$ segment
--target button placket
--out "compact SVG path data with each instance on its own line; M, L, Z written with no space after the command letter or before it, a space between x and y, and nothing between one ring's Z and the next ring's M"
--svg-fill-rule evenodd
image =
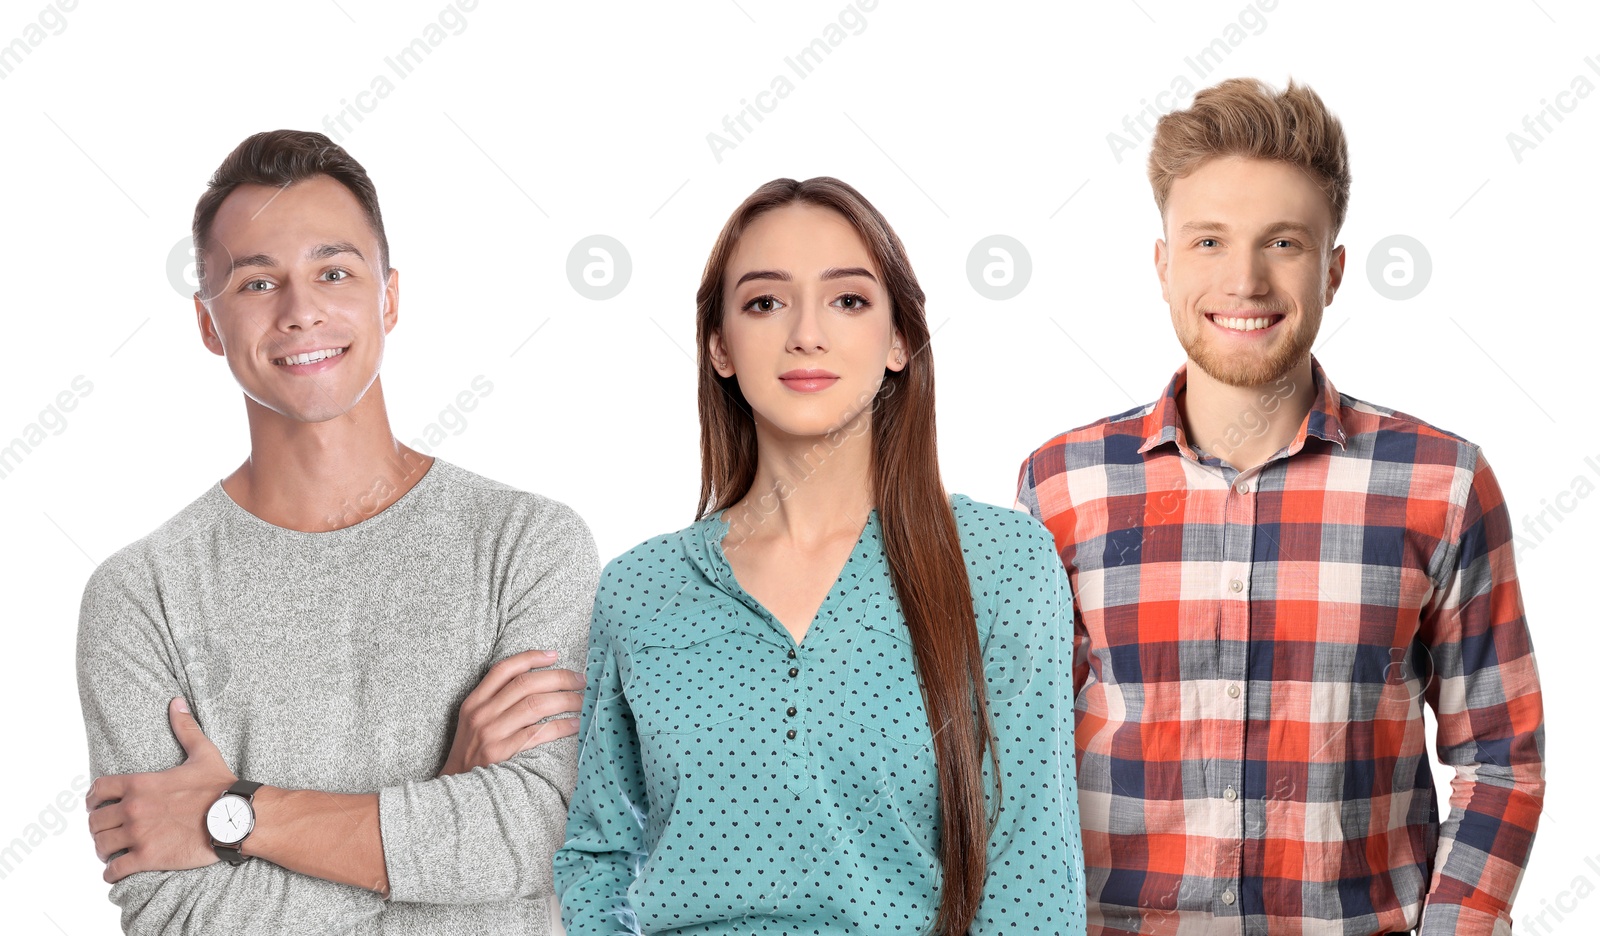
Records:
M800 795L810 784L809 756L799 715L805 701L805 686L800 679L801 671L799 655L796 649L792 646L786 650L786 660L791 664L786 671L785 695L790 702L783 711L784 720L790 724L783 732L783 743L786 753L785 759L788 769L787 788L796 795Z

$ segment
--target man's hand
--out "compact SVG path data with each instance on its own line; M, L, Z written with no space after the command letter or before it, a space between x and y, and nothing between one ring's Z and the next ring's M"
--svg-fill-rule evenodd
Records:
M577 733L579 718L559 718L540 724L547 716L581 712L584 676L559 667L534 671L530 668L556 663L557 654L551 651L531 650L509 657L494 665L462 704L450 752L440 776L469 772L472 768L499 763L535 746Z
M135 872L154 870L170 871L204 867L218 861L205 828L205 817L213 802L237 780L214 744L206 737L182 698L174 698L169 704L170 724L186 755L184 764L159 772L102 776L93 782L84 799L97 854L107 864L103 879L112 884Z

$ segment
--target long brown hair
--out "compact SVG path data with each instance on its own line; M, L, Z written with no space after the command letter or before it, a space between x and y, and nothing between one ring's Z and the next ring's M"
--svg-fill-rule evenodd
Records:
M696 519L733 505L750 492L758 461L755 421L735 378L718 375L707 351L709 336L722 328L727 267L739 236L762 213L797 202L833 209L857 230L875 259L891 299L893 322L908 346L909 364L899 371L888 370L870 409L872 486L892 581L906 618L933 739L939 782L943 884L934 933L965 933L976 913L982 895L991 818L985 813L981 761L986 750L995 762L994 778L999 782L998 755L990 729L981 654L977 639L972 596L960 544L958 527L940 477L936 452L933 363L924 309L925 299L901 242L882 215L850 185L829 176L799 182L785 177L760 186L730 217L713 246L697 295L698 398L701 429L702 485Z

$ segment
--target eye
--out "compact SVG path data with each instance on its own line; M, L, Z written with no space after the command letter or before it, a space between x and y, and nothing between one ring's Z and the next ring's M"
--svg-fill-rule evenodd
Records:
M745 303L741 310L766 313L774 311L778 308L782 307L782 303L775 297L769 294L765 294L753 298Z
M255 278L247 281L241 285L241 291L266 291L251 288L256 285L271 285L269 281L259 278Z
M835 303L845 310L854 311L864 310L872 305L871 301L861 295L852 293L847 293L838 298Z
M1293 247L1294 243L1288 239L1279 239L1274 241L1274 246Z
M334 274L342 274L339 279L331 280L335 282L350 278L353 275L348 271L341 268L330 268L324 275L325 277Z
M1215 238L1203 238L1198 242L1201 247L1212 247L1218 245L1218 240Z

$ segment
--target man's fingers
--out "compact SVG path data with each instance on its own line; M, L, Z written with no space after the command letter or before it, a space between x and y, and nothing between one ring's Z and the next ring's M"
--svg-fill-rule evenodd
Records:
M120 826L99 833L94 836L96 854L103 861L118 852L130 848L134 843L133 835L126 827Z
M119 800L124 796L130 775L108 775L94 779L85 797L86 810L92 811L103 803L110 801Z
M169 702L169 719L175 735L185 751L187 757L192 758L199 754L216 753L220 759L220 753L205 735L197 721L190 712L186 701L181 697L176 697Z
M103 879L107 884L115 883L128 875L145 869L139 866L138 860L132 852L129 852L109 862L103 875Z
M481 702L496 695L518 675L536 667L547 666L556 661L558 655L553 651L534 649L513 655L493 665L468 697L469 701Z
M91 834L97 834L108 829L116 828L124 824L125 813L121 803L115 803L90 812L88 824Z

